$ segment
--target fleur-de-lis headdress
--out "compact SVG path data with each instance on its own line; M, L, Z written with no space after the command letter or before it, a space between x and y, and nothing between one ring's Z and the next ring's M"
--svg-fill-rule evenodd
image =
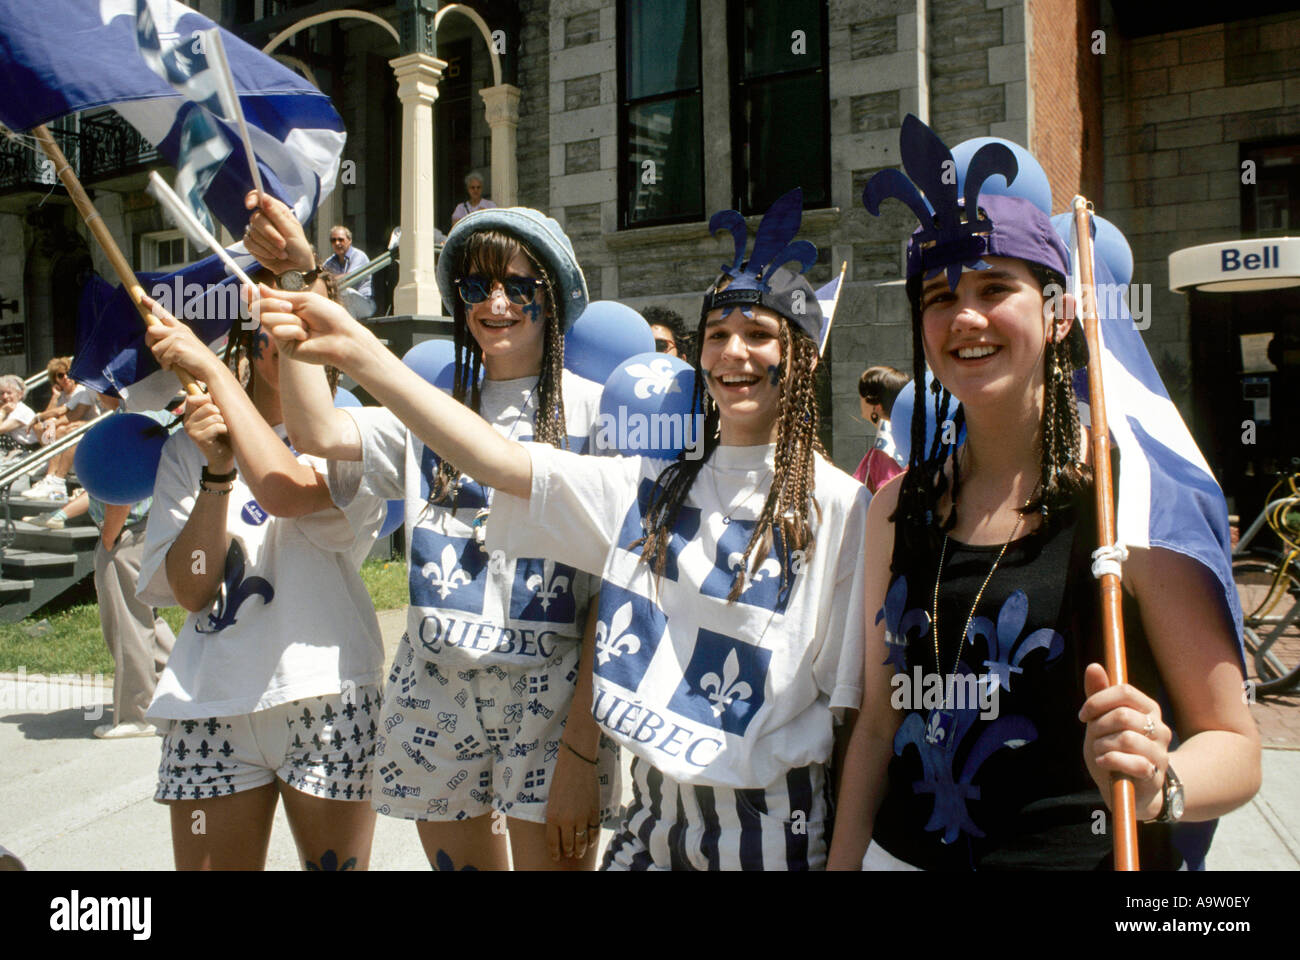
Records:
M710 235L728 229L734 238L735 254L733 262L720 268L731 280L723 290L710 289L705 295L703 312L722 307L725 315L738 306L747 314L754 303L763 306L793 322L817 342L822 342L822 312L813 288L802 274L816 262L817 248L807 240L794 240L800 225L802 213L802 190L797 187L774 202L761 221L749 259L745 260L748 232L744 217L736 210L716 212L709 221ZM798 272L785 268L791 261L800 264Z
M905 203L917 217L921 226L913 235L907 251L907 276L922 274L928 279L945 270L949 286L955 290L963 268L985 269L984 255L1014 257L1039 263L1068 275L1068 255L1051 228L1049 217L1025 199L990 194L980 200L980 190L990 177L1001 174L1010 186L1019 171L1015 154L1002 143L986 143L970 157L960 197L957 185L957 166L950 150L926 124L910 113L903 122L899 146L907 176L894 168L878 172L867 182L862 199L868 212L878 217L881 202L891 197Z

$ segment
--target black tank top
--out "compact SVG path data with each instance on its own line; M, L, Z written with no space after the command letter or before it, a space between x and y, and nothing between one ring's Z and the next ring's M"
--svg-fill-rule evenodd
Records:
M940 668L936 670L931 615L942 534L897 528L885 609L886 651L894 665L894 705L905 713L895 738L885 797L874 823L873 840L893 856L924 869L1088 869L1110 866L1112 819L1083 761L1084 726L1076 717L1084 701L1083 674L1088 662L1103 662L1096 585L1088 568L1095 543L1093 512L1083 501L1059 521L1011 542L984 591L958 658L959 639L976 596L1002 546L970 546L948 539L938 602ZM1159 680L1131 597L1125 599L1125 632L1131 683L1158 699ZM1176 869L1182 862L1166 825L1138 825L1142 869ZM932 688L925 698L925 675L951 675L955 661L959 679L950 691Z

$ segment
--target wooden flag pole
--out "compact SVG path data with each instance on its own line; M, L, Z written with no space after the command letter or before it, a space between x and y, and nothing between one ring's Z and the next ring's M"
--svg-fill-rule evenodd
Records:
M1075 196L1073 210L1078 247L1081 302L1079 306L1090 357L1088 372L1092 459L1097 505L1097 534L1099 547L1108 549L1115 545L1115 516L1110 453L1110 438L1106 413L1101 362L1102 357L1091 238L1089 204L1082 196ZM1128 682L1123 626L1121 577L1108 571L1099 578L1105 665L1111 685ZM1111 793L1114 859L1117 872L1139 870L1134 783L1129 777L1112 776Z
M72 199L79 213L104 252L118 277L148 327L159 322L142 303L144 292L129 264L113 239L106 225L86 193L63 153L43 123L33 128L31 132L55 167L56 172ZM193 377L183 370L173 369L187 393L198 396L202 393Z

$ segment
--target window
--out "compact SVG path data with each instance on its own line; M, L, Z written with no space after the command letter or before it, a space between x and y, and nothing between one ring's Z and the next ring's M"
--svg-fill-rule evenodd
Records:
M620 226L624 228L703 219L703 138L701 112L700 28L698 0L621 0L619 7L619 170Z
M740 41L731 43L733 192L737 209L747 215L765 212L773 201L796 186L803 188L804 208L829 206L830 200L826 5L812 0L731 0L729 5L730 35Z
M1263 145L1244 146L1241 153L1242 160L1253 165L1254 183L1242 185L1242 225L1245 233L1260 236L1282 236L1294 232L1300 225L1300 142L1293 141Z
M178 230L147 234L141 238L141 250L143 269L148 272L171 273L196 260L188 248L185 238Z

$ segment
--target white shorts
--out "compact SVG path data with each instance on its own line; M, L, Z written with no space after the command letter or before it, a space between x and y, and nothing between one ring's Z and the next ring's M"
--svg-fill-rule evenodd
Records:
M291 787L312 795L334 799L361 801L370 799L372 770L381 699L376 684L349 687L348 692L298 700L251 714L202 720L169 720L160 727L164 738L155 799L163 802L224 796L270 784L278 777Z
M572 644L541 665L512 671L498 666L456 671L419 657L405 635L399 645L385 691L382 726L376 745L373 802L379 813L406 819L444 821L465 819L497 811L525 821L545 823L547 797L577 676L580 647ZM618 757L616 744L602 735L598 755L598 775L601 791L602 820L613 814L611 806L618 796Z

